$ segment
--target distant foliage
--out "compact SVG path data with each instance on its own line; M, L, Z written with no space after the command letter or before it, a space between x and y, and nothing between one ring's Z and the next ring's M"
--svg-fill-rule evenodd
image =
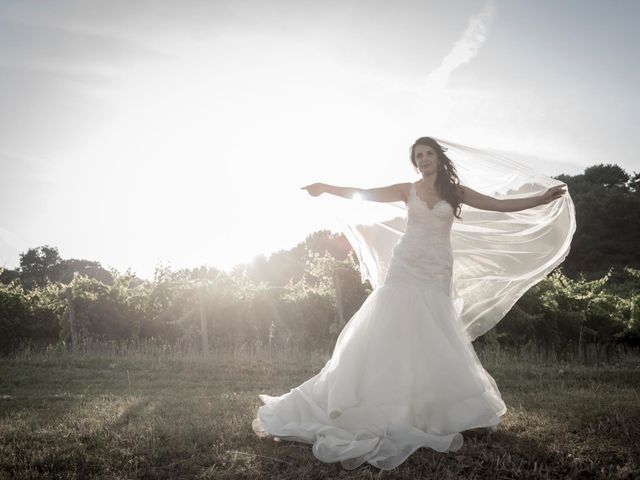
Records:
M61 321L66 310L63 299L62 286L58 284L48 283L39 288L25 290L19 283L15 282L9 285L0 284L0 352L10 351L21 345L50 344L58 341Z
M256 345L279 348L331 349L343 327L371 293L369 282L362 283L355 255L345 237L323 230L312 234L294 248L256 257L253 262L237 266L229 273L206 267L173 271L166 267L157 267L153 280L142 280L130 272L107 271L94 261L61 258L56 248L47 245L30 249L20 256L20 267L15 270L0 270L0 352L6 353L24 345L69 345L71 338L66 290L71 289L79 340L124 340L149 339L166 344L200 344L202 318L206 323L210 349L238 345ZM618 347L635 348L640 347L640 214L640 174L629 175L617 165L596 165L575 176L561 175L557 178L567 184L576 205L577 229L568 258L555 271L524 294L495 329L476 341L480 344L508 348L530 348L559 357L582 355L588 347L607 353Z
M627 268L616 283L611 283L612 272L598 279L589 281L583 277L575 281L565 276L559 268L526 292L496 328L495 332L501 344L514 347L532 343L547 353L552 352L561 357L584 356L587 345L594 345L597 351L604 349L610 353L617 343L631 348L640 345L640 270Z
M7 271L0 274L0 281L7 283L15 279L19 279L21 284L28 289L44 285L48 282L59 282L68 284L76 273L81 273L104 283L109 284L113 281L111 273L100 266L99 262L73 259L61 259L57 248L46 245L36 248L32 248L20 255L20 267L17 272Z
M640 268L640 180L640 172L630 175L617 165L601 164L586 168L584 174L574 176L562 175L555 178L566 183L575 205L577 229L572 243L570 252L563 265L566 274L575 279L580 272L589 278L597 278L606 274L612 267L620 271L627 267Z

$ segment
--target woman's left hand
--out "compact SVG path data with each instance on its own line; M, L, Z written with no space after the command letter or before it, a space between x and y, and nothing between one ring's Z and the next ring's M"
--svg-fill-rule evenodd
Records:
M543 194L539 198L539 203L540 205L548 203L555 200L559 198L566 193L566 184L561 184L563 185L558 185L551 187Z

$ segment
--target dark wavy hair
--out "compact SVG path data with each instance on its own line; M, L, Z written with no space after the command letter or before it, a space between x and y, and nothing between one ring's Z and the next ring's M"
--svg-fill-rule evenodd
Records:
M430 137L419 137L410 148L410 160L415 169L419 170L415 158L415 146L420 145L430 146L436 152L438 159L438 172L435 185L437 191L453 208L455 217L460 218L461 204L460 198L458 192L458 188L460 184L456 169L451 160L445 153L448 148L439 145L437 141Z

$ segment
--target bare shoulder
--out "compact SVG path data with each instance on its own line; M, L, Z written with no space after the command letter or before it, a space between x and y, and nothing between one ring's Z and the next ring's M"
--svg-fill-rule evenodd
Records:
M406 203L407 203L410 195L411 189L415 184L414 182L402 182L404 183L400 183L393 185L394 188L399 191L402 197L402 200Z
M412 182L404 182L400 183L397 183L391 186L397 191L398 191L402 198L402 201L406 203L409 199L409 193L411 192L411 188Z
M412 182L403 182L405 183L401 183L397 184L397 188L401 191L403 199L405 203L409 201L408 200L410 192L412 186Z

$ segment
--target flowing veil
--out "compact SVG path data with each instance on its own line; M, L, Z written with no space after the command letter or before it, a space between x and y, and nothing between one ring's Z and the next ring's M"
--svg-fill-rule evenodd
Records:
M485 333L497 324L523 294L563 261L567 255L576 226L574 205L568 191L560 199L533 208L514 212L500 212L480 210L465 204L461 205L460 219L454 218L451 234L451 241L453 256L452 301L463 322L469 342ZM335 208L339 227L351 244L358 258L363 282L368 279L374 288L382 283L386 274L393 248L406 229L406 205L402 202L383 203L351 200L331 196L329 205L323 201L323 207ZM495 151L474 148L434 138L443 147L456 168L461 184L485 194L504 199L525 197L542 193L550 187L564 183L541 174L514 159L516 154L505 155Z

